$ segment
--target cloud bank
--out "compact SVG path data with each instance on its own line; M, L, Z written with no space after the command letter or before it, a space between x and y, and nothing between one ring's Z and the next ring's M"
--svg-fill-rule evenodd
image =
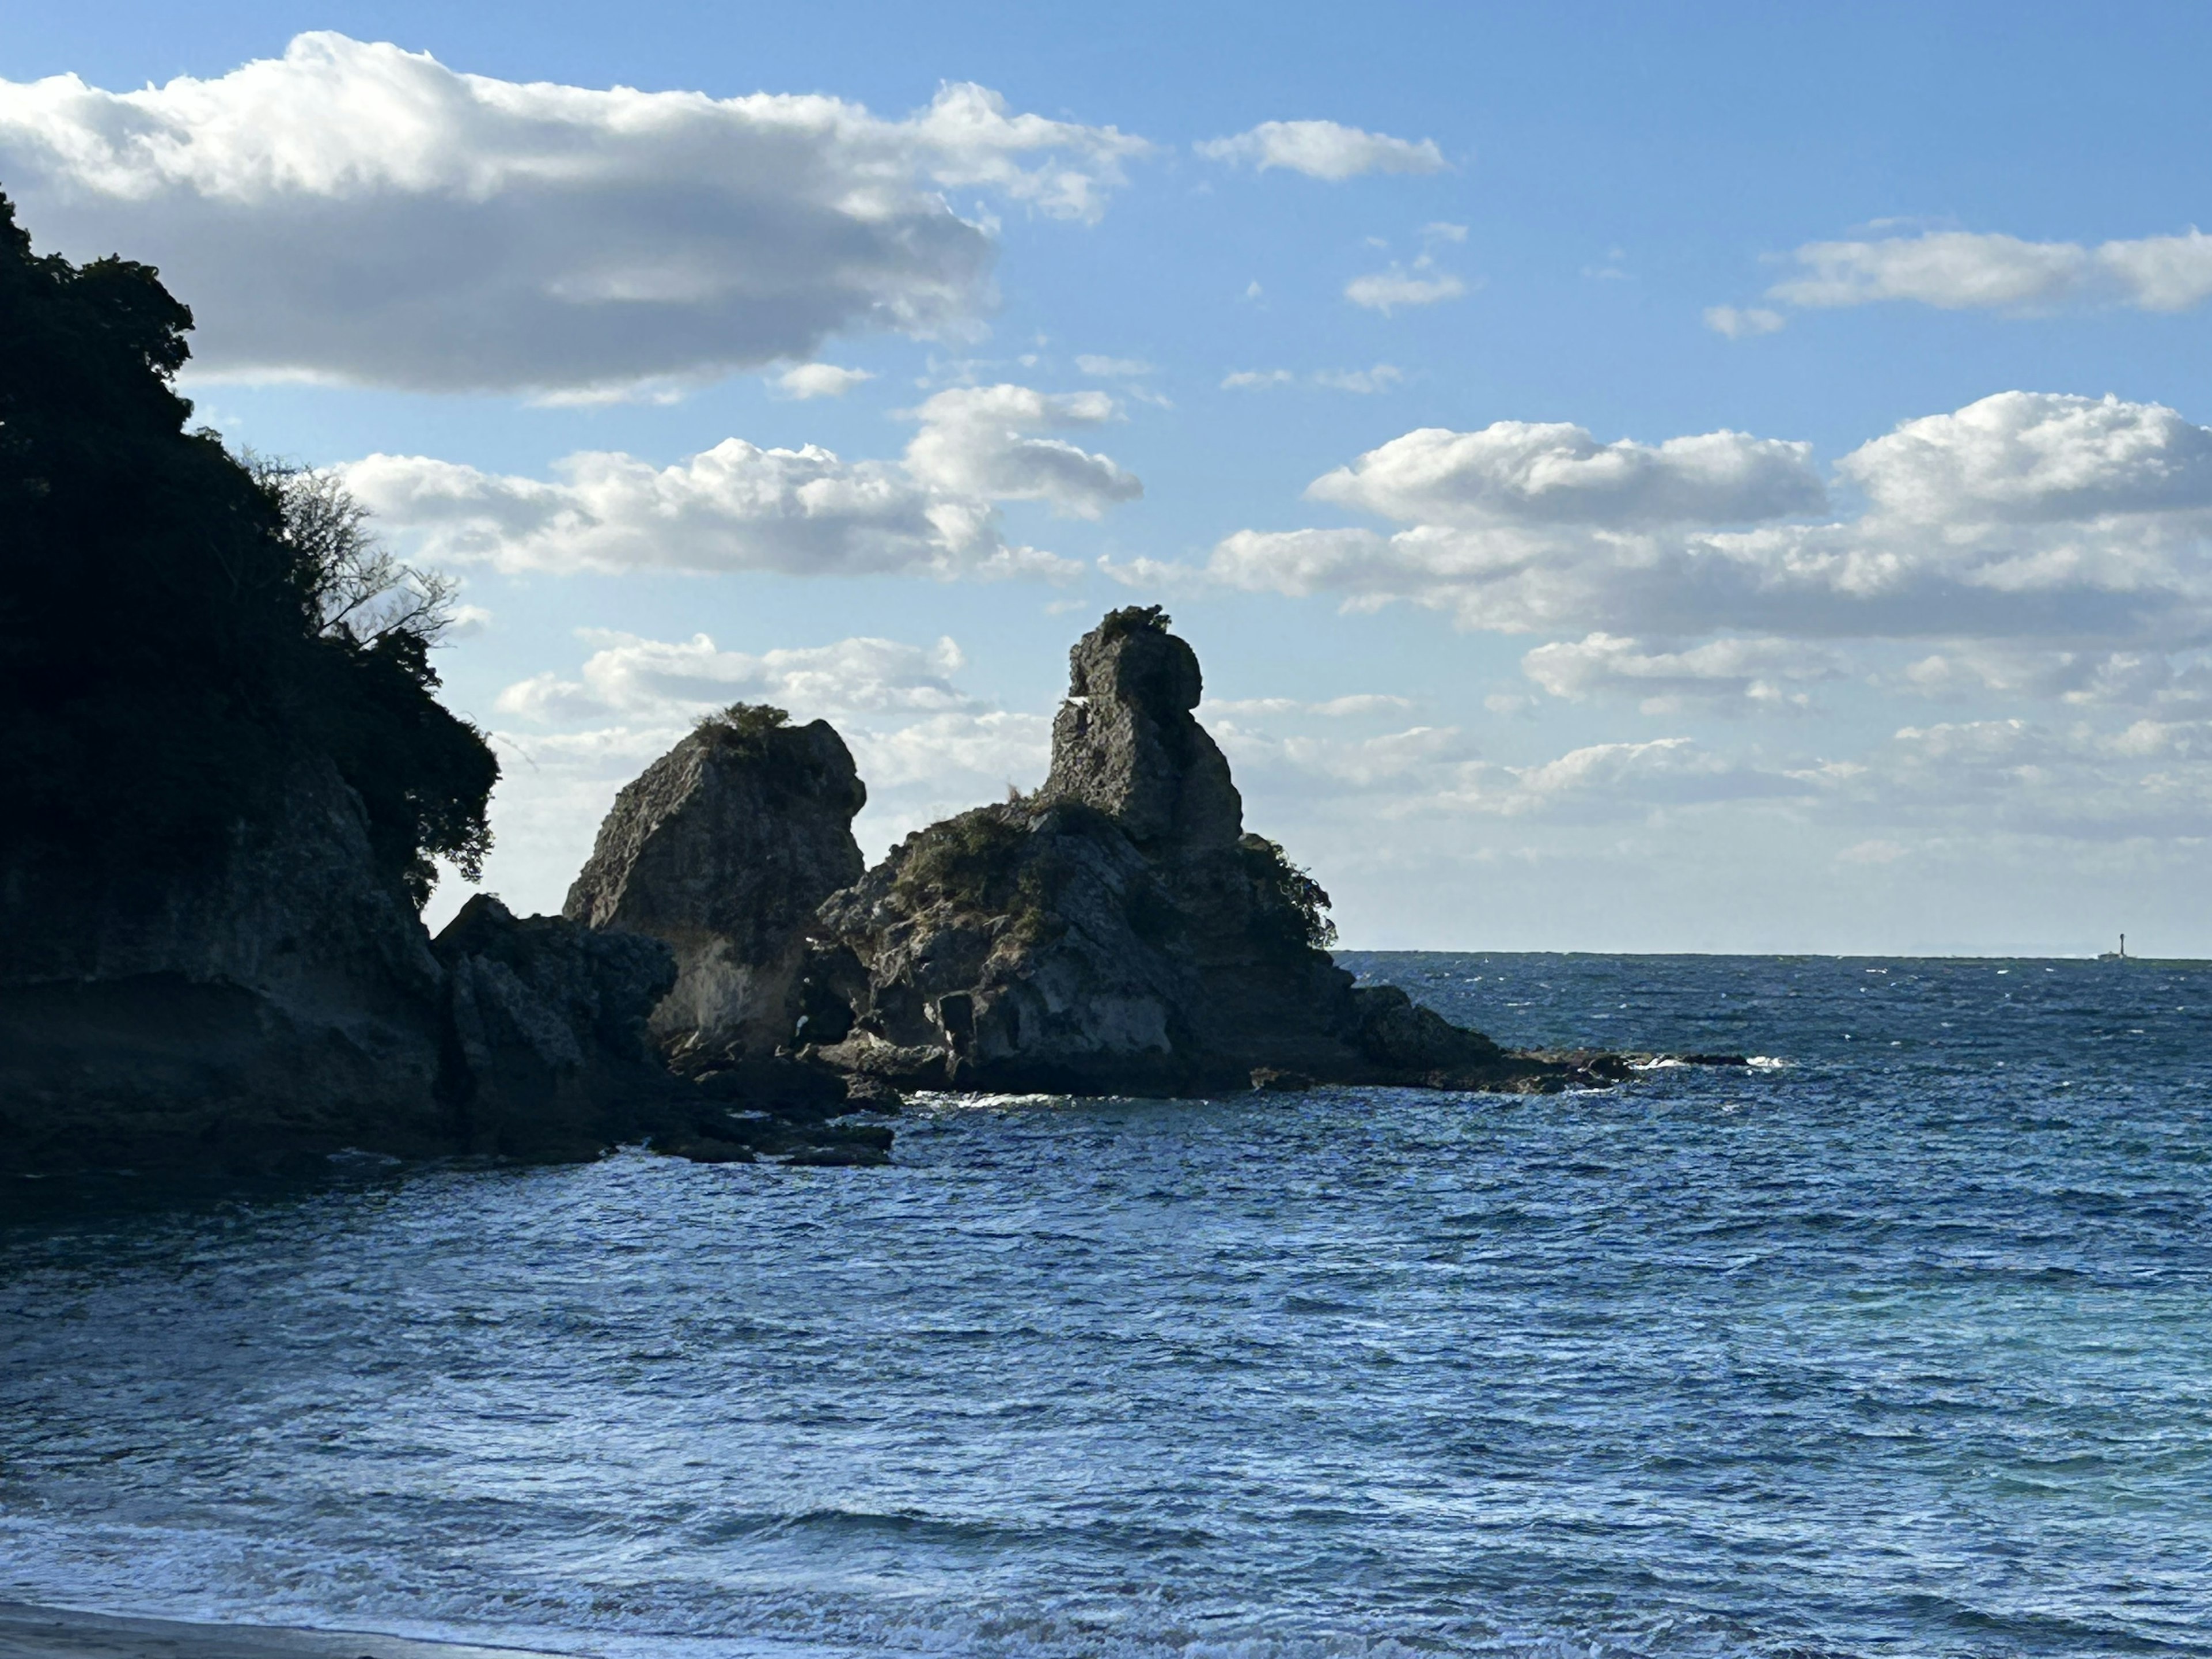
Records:
M0 170L31 223L76 255L124 249L155 264L198 312L195 352L204 369L237 378L323 380L433 391L605 392L811 356L830 335L883 329L921 336L961 331L992 303L993 242L985 223L956 214L943 192L978 190L1053 217L1094 221L1144 142L1117 131L1013 112L979 85L947 84L926 109L891 120L834 97L761 94L737 98L507 82L453 71L427 54L318 32L227 75L116 94L68 76L0 85Z
M1904 424L1842 459L1836 471L1869 504L1855 517L1820 517L1826 498L1805 446L1722 432L1647 444L1601 444L1578 427L1504 422L1471 434L1431 428L1408 434L1315 481L1309 497L1401 522L1392 533L1359 527L1237 532L1215 546L1203 575L1229 587L1299 595L1330 592L1359 608L1402 600L1446 611L1466 629L1692 639L1724 633L1804 639L2013 640L2051 649L2182 649L2212 640L2212 433L2160 405L2015 391ZM1125 574L1173 579L1174 567L1138 565Z

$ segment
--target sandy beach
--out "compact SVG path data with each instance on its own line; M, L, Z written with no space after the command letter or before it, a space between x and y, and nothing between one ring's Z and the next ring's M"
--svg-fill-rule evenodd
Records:
M556 1659L535 1650L424 1642L386 1636L111 1616L33 1605L0 1602L0 1659Z

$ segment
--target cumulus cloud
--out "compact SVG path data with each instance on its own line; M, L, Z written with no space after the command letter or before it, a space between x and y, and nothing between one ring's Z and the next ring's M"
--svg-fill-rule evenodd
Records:
M349 489L412 556L436 562L489 562L501 570L610 571L657 568L698 572L769 570L800 574L912 574L937 576L1066 574L1067 562L1004 540L988 501L930 489L893 465L846 460L820 447L769 450L732 438L684 462L660 469L626 453L584 452L556 463L553 481L492 473L433 458L374 454L338 469Z
M1041 500L1062 514L1096 520L1110 506L1141 496L1141 483L1108 458L1060 440L1033 435L1044 429L1093 428L1116 418L1114 399L1097 392L1054 395L1005 384L992 386L953 388L933 395L915 412L922 428L907 450L906 468L918 481L942 490L1000 500Z
M1462 297L1467 290L1463 281L1455 275L1436 270L1426 258L1417 260L1411 270L1395 264L1385 271L1356 276L1344 288L1345 297L1353 304L1389 315L1395 308L1422 307Z
M1785 319L1780 313L1771 309L1759 307L1742 308L1723 305L1706 308L1703 314L1705 324L1710 329L1730 339L1752 337L1779 331L1785 326Z
M1803 684L1840 677L1845 671L1843 659L1832 651L1781 638L1724 638L1679 650L1654 649L1636 640L1597 632L1577 641L1548 643L1522 657L1523 673L1553 696L1573 701L1622 696L1635 697L1645 714L1673 714L1698 708L1712 711L1803 709L1811 702Z
M857 386L875 377L866 371L817 362L795 366L776 377L774 384L785 396L799 400L841 397Z
M542 725L622 719L669 726L738 701L772 702L805 718L902 712L920 714L968 712L974 705L950 680L966 663L959 647L948 636L925 648L873 637L850 638L826 647L771 650L757 654L720 649L704 632L682 642L657 641L626 634L584 629L580 637L599 643L574 680L547 672L507 686L494 705L500 714Z
M1313 498L1401 520L1395 533L1357 527L1236 532L1216 545L1205 574L1231 587L1297 594L1331 592L1357 608L1407 600L1448 611L1466 629L1690 638L1721 634L1823 639L2016 640L2052 649L2185 650L2212 637L2212 434L2158 404L2012 392L1903 426L1844 458L1838 471L1869 503L1859 515L1812 523L1787 521L1822 505L1805 447L1723 432L1658 444L1598 444L1579 428L1504 422L1476 434L1428 429L1407 434L1315 482ZM1113 574L1157 582L1169 568L1133 566Z
M996 796L1004 786L1032 787L1042 781L1049 761L1051 724L1049 716L1014 711L987 710L943 714L889 730L863 729L848 733L864 777L876 788L923 790L934 806L913 818L910 828Z
M1471 434L1438 428L1420 428L1371 451L1310 484L1308 497L1364 509L1401 520L1460 524L1497 522L1582 524L1626 528L1669 524L1750 522L1817 511L1826 501L1807 444L1759 439L1726 430L1647 446L1627 440L1601 445L1586 429L1571 424L1500 422Z
M1431 174L1448 165L1434 140L1408 141L1327 120L1267 121L1236 136L1202 142L1194 147L1201 156L1227 163L1249 165L1261 171L1279 167L1329 181L1340 181L1367 173Z
M809 358L830 334L887 329L921 336L965 328L991 301L992 235L946 204L947 189L985 190L1048 216L1094 221L1143 142L1115 131L1010 112L998 94L977 85L946 85L927 108L896 120L830 96L599 90L459 74L424 54L319 32L222 76L110 93L70 76L0 85L0 173L42 235L79 256L121 249L156 264L199 319L194 349L203 369L244 379L311 378L429 390L577 391L705 378L782 358Z
M2212 238L2193 228L2179 234L2108 241L2092 246L2073 242L2034 242L2005 234L1946 231L1867 240L1817 242L1802 246L1791 256L1800 270L1770 290L1772 298L1805 307L1850 307L1886 301L1911 301L1945 309L1981 308L2017 312L2045 311L2075 304L2117 304L2158 313L2191 309L2212 296Z
M1955 412L1908 421L1844 459L1838 468L1887 512L1907 520L1932 524L2077 522L2120 515L2160 514L2212 507L2212 433L2161 405L2014 392L1988 397Z
M994 501L1042 499L1060 512L1091 518L1141 493L1141 483L1108 458L1030 434L1038 427L1094 425L1114 417L1114 400L1095 392L1059 396L1000 385L942 392L914 412L921 425L902 463L846 459L819 446L765 449L735 438L666 468L619 453L581 452L556 464L552 481L491 473L435 458L374 454L337 469L349 489L411 556L437 562L489 562L502 570L768 570L795 574L1071 575L1078 567L1057 556L1005 540Z

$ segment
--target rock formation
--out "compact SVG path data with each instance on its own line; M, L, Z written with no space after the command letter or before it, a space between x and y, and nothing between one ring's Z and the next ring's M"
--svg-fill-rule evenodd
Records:
M516 918L492 895L477 895L438 934L431 948L446 971L439 1082L452 1141L473 1149L525 1156L588 1155L661 1120L676 1094L647 1036L647 1018L676 979L675 963L659 941L633 935L597 933L560 917Z
M674 975L665 949L653 941L603 939L558 918L516 922L494 900L477 898L434 945L398 884L378 876L361 802L326 761L297 768L274 820L237 823L218 856L160 876L76 860L66 848L18 852L0 875L0 1170L130 1166L149 1170L269 1169L345 1147L409 1154L487 1151L532 1156L586 1155L647 1122L674 1086L647 1054L641 1022Z
M735 1054L772 1054L795 1027L809 922L824 898L860 878L865 866L850 824L867 798L845 743L825 721L793 727L781 710L740 705L703 723L620 793L564 905L565 916L592 927L655 937L674 951L677 981L650 1018L653 1035L687 1071Z
M822 906L801 1007L807 1054L835 1067L917 1085L986 1089L1172 1093L1310 1080L1553 1088L1574 1073L1568 1065L1504 1054L1482 1035L1453 1026L1392 988L1363 990L1326 953L1325 895L1271 842L1243 832L1241 800L1219 750L1192 715L1202 692L1197 659L1156 608L1115 611L1072 649L1070 692L1056 719L1050 775L1035 796L965 813L910 836L880 865Z

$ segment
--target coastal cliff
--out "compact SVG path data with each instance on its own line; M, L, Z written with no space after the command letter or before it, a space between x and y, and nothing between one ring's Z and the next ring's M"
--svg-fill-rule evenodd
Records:
M572 922L517 922L485 901L434 943L418 915L444 863L473 878L489 844L486 805L499 769L482 734L440 703L431 657L452 588L384 555L334 480L228 453L174 388L192 318L144 264L38 257L4 195L0 203L0 1170L270 1169L339 1149L574 1156L596 1152L671 1086L642 1041L642 1021L674 976L662 945L603 940Z
M0 875L0 1171L127 1166L167 1170L268 1170L344 1147L411 1156L459 1152L565 1158L594 1154L664 1094L666 1083L644 1039L643 1018L674 976L666 952L654 940L601 937L555 917L519 922L490 898L478 897L434 942L403 890L378 873L360 801L328 765L303 765L288 781L274 816L234 822L221 852L184 868L148 872L19 848Z

